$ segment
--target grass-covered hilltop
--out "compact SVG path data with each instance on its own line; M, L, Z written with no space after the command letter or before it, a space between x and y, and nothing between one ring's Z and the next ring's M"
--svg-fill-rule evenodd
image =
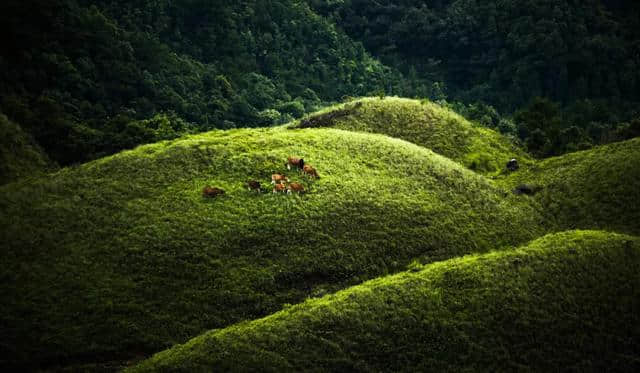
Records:
M216 372L220 371L353 372L640 372L640 2L636 0L214 0L0 0L0 21L4 35L0 56L0 372Z
M0 243L0 326L2 330L0 365L15 369L119 370L125 368L154 371L305 370L552 370L564 367L576 370L626 370L637 367L640 324L637 314L640 248L636 235L640 230L640 143L637 139L537 161L504 136L473 123L432 102L387 97L358 99L328 108L282 126L272 128L217 130L152 144L51 173L40 173L0 186ZM278 172L303 185L306 193L272 193L271 175ZM300 157L319 172L318 179L284 167L288 156ZM220 187L226 193L209 199L202 195L204 186ZM504 166L511 157L520 160L520 170L509 172ZM513 193L521 185L530 185L534 195ZM247 189L248 180L261 182L261 192ZM135 368L136 361L168 348L161 353Z

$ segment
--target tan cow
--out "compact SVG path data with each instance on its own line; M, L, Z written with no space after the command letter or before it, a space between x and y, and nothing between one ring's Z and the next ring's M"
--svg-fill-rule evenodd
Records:
M274 185L273 189L273 193L283 193L287 191L287 188L285 184L281 183L278 183Z
M319 178L319 176L316 170L311 166L307 164L303 166L303 173L313 178Z
M301 169L304 167L305 163L304 164L304 159L295 157L289 156L287 160L286 166L288 170L292 170L291 169L292 166L296 168Z
M288 185L287 192L288 194L292 194L294 192L301 194L305 192L304 186L303 185L299 183L294 182Z
M278 184L284 182L289 182L289 180L285 175L279 174L275 173L277 174L272 174L272 179L271 184Z

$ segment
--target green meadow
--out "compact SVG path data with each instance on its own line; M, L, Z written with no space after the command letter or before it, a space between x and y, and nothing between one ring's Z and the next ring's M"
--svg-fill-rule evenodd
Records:
M637 139L537 161L500 134L477 126L435 103L390 97L361 99L331 107L290 124L273 128L218 130L147 145L51 173L43 173L0 186L0 262L0 312L3 329L1 365L46 369L113 370L130 366L133 371L224 371L233 369L279 371L322 370L378 371L427 369L438 370L623 370L638 366L637 341L640 323L632 309L638 309L640 230L640 143ZM305 194L274 194L270 182L272 173L283 173L306 188ZM319 171L318 180L285 168L287 156L299 156ZM339 110L346 112L313 128L299 129L300 122ZM520 184L536 185L536 195L516 195L511 191ZM223 188L226 194L211 199L201 196L204 186ZM509 173L504 165L511 157L520 160L521 170ZM263 190L257 193L246 188L248 180L260 181ZM132 364L167 348L138 367Z

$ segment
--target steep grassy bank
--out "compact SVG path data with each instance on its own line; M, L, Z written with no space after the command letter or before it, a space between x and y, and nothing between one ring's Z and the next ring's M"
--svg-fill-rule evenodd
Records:
M518 158L521 163L528 164L532 162L530 157L521 149L512 144L508 139L496 132L473 124L454 112L430 101L425 100L421 101L395 97L387 97L383 99L375 98L365 98L324 109L301 120L302 126L329 127L362 132L378 133L406 140L432 150L437 153L454 160L480 173L492 174L502 170L509 159Z
M292 130L280 129L219 131L142 147L37 179L0 187L0 239L4 247L0 254L0 312L2 364L22 366L116 359L158 351L207 330L276 312L286 303L293 303L402 269L415 257L426 262L525 242L551 229L527 201L504 193L482 177L441 156L407 142L378 135L353 133L334 129ZM242 184L252 178L268 184L272 171L282 171L287 155L300 155L319 170L320 180L311 181L291 172L292 178L303 182L310 192L301 196L250 193ZM203 199L200 192L206 184L223 188L227 193L218 199Z
M640 306L640 240L635 237L595 231L572 231L546 236L517 249L463 257L415 268L411 271L374 280L322 298L310 300L265 318L209 332L184 344L158 354L129 371L134 372L171 371L197 372L238 370L245 371L461 371L635 371L639 370L640 317L637 312Z
M640 138L602 146L589 150L546 159L530 165L497 182L510 190L524 183L539 191L532 197L523 196L522 199L530 199L542 207L547 220L554 220L557 225L567 229L579 228L584 229L603 229L636 234L640 234Z

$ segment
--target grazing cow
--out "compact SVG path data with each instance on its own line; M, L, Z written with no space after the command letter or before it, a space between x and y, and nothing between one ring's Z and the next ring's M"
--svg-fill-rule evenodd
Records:
M290 156L287 160L286 166L288 170L292 170L291 169L292 166L296 168L301 169L304 167L305 163L304 164L304 159Z
M279 174L272 174L272 179L271 184L278 184L284 182L289 182L289 180L285 175Z
M287 189L287 193L290 194L294 192L296 192L300 194L305 192L304 186L302 184L293 182L295 183L290 183Z
M205 188L204 186L202 193L204 197L208 197L212 198L221 195L225 194L225 191L221 189L216 187L206 186Z
M507 162L506 166L507 170L512 171L512 172L517 170L519 169L519 165L517 160L515 159L511 159L511 160Z
M260 192L261 190L261 186L260 182L253 180L247 182L247 187L249 191L253 191Z
M308 165L304 165L303 169L303 173L313 178L319 178L319 176L316 170L311 166L307 164Z
M287 191L286 185L281 183L276 183L278 184L275 184L273 189L273 193L283 193Z

